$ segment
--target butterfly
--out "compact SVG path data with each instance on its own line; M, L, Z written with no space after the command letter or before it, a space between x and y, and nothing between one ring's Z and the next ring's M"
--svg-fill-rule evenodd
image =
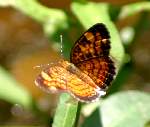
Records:
M41 88L47 91L52 93L61 92L67 92L69 93L75 98L79 101L84 102L93 102L97 101L100 97L106 94L106 91L108 87L111 83L115 76L116 72L116 70L113 59L109 56L110 48L110 36L108 31L106 27L103 23L97 23L91 27L77 40L72 48L70 55L70 62L65 60L61 60L47 68L46 68L39 74L35 80L35 84Z

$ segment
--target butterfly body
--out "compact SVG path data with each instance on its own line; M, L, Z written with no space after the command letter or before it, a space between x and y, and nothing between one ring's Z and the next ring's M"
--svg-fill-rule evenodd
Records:
M64 91L69 93L78 100L84 102L93 102L97 100L100 96L105 95L107 87L109 86L111 82L114 78L115 72L115 68L114 63L110 56L109 57L110 43L110 36L104 24L98 23L93 26L86 31L75 43L72 49L70 57L70 62L63 60L59 61L56 65L49 67L42 71L35 81L36 85L49 92L55 92Z

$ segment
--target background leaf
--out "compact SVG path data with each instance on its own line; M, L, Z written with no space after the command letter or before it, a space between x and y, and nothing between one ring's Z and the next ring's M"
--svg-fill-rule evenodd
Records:
M134 91L129 91L127 92L121 92L113 95L109 97L105 100L103 102L101 105L100 111L101 115L101 119L102 121L103 127L143 127L150 119L150 94L142 92Z
M1 67L0 68L0 98L8 102L15 104L20 104L24 107L27 108L31 108L32 106L32 97L25 88L24 88L12 78L10 74L6 73L8 72L6 71Z
M140 2L128 4L122 7L118 18L121 19L123 19L129 16L131 16L141 11L150 11L150 2L148 1L142 1L144 2Z

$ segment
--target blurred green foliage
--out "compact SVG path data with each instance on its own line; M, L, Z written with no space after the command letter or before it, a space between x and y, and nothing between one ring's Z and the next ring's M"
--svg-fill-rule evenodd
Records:
M116 62L117 70L119 73L110 91L111 95L103 100L101 102L95 109L95 111L83 122L82 127L88 127L92 126L97 127L143 127L150 119L150 94L138 91L132 91L118 92L125 81L125 78L133 71L125 65L131 63L127 59L121 40L119 33L114 23L111 19L113 19L116 21L135 14L142 10L146 11L150 11L150 2L142 2L126 5L122 7L118 7L118 11L111 12L115 17L111 18L109 11L111 6L107 3L98 3L82 1L78 0L78 2L72 2L70 6L72 14L67 14L64 10L48 8L42 5L35 0L23 0L25 1L17 0L4 0L6 1L0 0L0 6L11 6L29 16L38 22L42 25L45 33L48 37L54 40L54 42L59 42L58 38L63 32L64 46L64 51L66 58L69 58L69 53L71 48L71 44L72 40L69 36L71 27L77 26L78 30L81 22L85 29L89 28L89 27L98 22L103 22L108 28L110 32L111 38L111 50L110 55L114 58ZM0 98L5 100L11 103L18 103L22 105L26 108L33 108L32 96L24 89L26 88L19 87L18 83L2 68L0 68ZM79 107L77 102L71 102L69 101L71 97L67 94L62 94L56 110L53 123L53 127L72 127L77 124L79 117L79 115L75 116ZM72 18L74 16L77 18L75 22Z

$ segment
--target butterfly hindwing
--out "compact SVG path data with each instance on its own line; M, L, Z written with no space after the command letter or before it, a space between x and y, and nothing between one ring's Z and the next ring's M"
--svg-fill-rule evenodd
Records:
M111 82L114 78L115 73L115 69L113 61L109 58L111 57L106 56L102 56L98 58L92 58L88 60L81 62L78 64L77 63L77 67L85 73L94 81L96 85L100 87L101 89L105 89L109 86Z

